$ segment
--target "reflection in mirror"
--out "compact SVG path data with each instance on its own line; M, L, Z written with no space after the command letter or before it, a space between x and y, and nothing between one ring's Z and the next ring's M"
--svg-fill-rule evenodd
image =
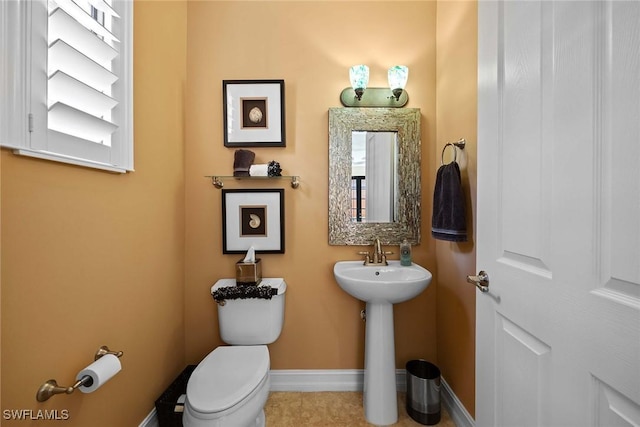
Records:
M394 222L397 218L397 189L398 183L397 164L398 156L396 132L352 131L352 176L351 180L352 202L352 211L351 220L357 222Z
M330 108L329 113L329 245L369 245L378 237L382 244L400 244L405 237L412 244L420 244L420 213L421 189L420 160L421 156L420 139L420 110L405 108Z

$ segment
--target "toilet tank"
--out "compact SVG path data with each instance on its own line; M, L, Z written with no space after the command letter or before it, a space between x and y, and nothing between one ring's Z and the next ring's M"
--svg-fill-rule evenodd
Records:
M225 301L224 305L217 304L220 336L225 343L232 345L263 345L272 343L277 340L281 332L284 320L285 294L287 286L283 278L263 278L259 286L269 286L277 293L270 299L249 298L245 299L230 299ZM212 293L220 287L235 286L235 279L221 279L211 289Z

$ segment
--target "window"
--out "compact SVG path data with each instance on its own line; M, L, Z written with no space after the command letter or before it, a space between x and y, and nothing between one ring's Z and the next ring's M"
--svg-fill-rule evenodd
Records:
M133 2L126 0L20 0L0 3L0 30L2 53L0 68L0 82L2 90L0 145L13 149L15 153L118 172L133 171L133 103L132 72Z
M351 187L351 221L360 222L366 221L366 176L358 175L360 176L352 176Z

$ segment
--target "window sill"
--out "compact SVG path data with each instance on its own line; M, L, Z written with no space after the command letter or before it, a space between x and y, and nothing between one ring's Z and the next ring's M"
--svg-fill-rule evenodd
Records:
M133 171L133 169L126 169L109 164L90 161L83 159L66 156L51 152L45 151L22 149L13 149L14 154L30 157L53 161L91 168L103 170L116 173L124 173Z

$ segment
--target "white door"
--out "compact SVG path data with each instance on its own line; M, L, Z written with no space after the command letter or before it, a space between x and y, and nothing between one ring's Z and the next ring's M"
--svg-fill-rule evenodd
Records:
M489 293L477 292L476 426L640 426L640 1L487 1L479 0L478 149L477 267L489 275Z

